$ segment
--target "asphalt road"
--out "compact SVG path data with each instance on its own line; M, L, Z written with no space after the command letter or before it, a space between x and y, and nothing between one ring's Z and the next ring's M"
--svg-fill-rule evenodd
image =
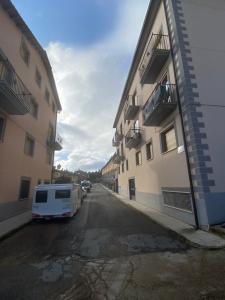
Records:
M90 299L94 300L109 299L182 299L213 299L215 298L200 298L210 295L224 297L215 299L225 299L223 279L219 285L217 279L208 274L220 267L220 274L225 274L225 267L220 265L224 260L224 252L214 252L214 256L203 250L192 249L174 233L165 229L141 213L122 203L99 185L95 185L77 215L69 221L58 221L34 222L15 233L0 243L0 300L55 299L67 300L72 299ZM183 295L185 279L188 292ZM201 282L205 278L206 286Z

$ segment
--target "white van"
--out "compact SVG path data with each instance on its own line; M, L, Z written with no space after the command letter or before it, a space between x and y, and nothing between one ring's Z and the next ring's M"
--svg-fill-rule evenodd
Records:
M81 188L79 184L46 184L42 185L39 185L35 188L33 197L32 212L32 216L34 219L38 219L42 218L46 219L55 218L60 218L71 217L78 211L81 206L82 195Z

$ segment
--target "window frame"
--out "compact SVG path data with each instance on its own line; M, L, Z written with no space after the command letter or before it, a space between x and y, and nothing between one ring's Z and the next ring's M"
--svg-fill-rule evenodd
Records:
M42 82L42 77L40 72L38 68L36 66L35 75L35 80L39 88L41 88Z
M146 142L145 146L146 160L149 161L153 160L154 156L153 145L152 137L150 140ZM149 152L151 152L151 156L149 159L148 156L147 147L150 143L151 145L150 151L151 150L153 150Z
M142 164L142 156L141 149L137 151L136 150L135 157L136 166L141 166ZM140 161L138 157L138 156L140 153Z
M160 131L160 140L161 154L166 154L177 149L178 145L178 141L177 136L176 126L175 122L173 122L169 124ZM168 150L164 148L165 146L165 140L162 139L165 139L166 133L170 131L173 127L175 133L175 137L176 145L174 148Z
M129 169L129 163L127 158L126 160L126 171L130 170Z
M34 156L35 148L35 141L34 137L33 137L28 133L26 133L25 137L24 150L24 154L28 156L32 157ZM33 147L31 155L30 153L26 153L26 143L27 139L30 139L33 143Z
M20 51L20 55L22 59L27 66L29 66L30 62L31 53L27 44L27 42L26 42L24 37L21 38ZM24 54L23 56L25 50L26 53L27 52L28 57L26 61Z
M23 176L20 178L20 182L19 195L18 200L20 201L24 201L29 199L31 184L31 179L32 178ZM28 181L29 183L28 196L24 198L21 198L22 186L22 181Z
M38 119L38 114L39 106L37 102L34 97L31 97L31 103L35 105L33 106L36 106L36 112L34 115L30 110L30 114L36 119Z
M45 91L45 96L44 97L47 104L50 105L50 92L48 88L46 86Z
M6 128L7 117L3 114L0 112L0 118L4 120L3 121L2 131L0 131L0 143L3 143L4 141L5 132Z

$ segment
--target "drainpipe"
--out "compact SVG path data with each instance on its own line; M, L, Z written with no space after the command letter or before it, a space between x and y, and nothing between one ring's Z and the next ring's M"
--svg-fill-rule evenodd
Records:
M192 199L192 203L194 216L195 222L195 230L199 229L199 224L197 208L196 204L196 200L194 191L194 187L192 178L190 162L189 155L187 147L186 134L185 134L183 117L179 91L178 86L178 81L177 76L174 59L174 53L172 45L172 39L170 30L168 17L166 9L166 0L163 0L164 5L164 9L166 17L166 21L168 30L168 34L170 43L172 58L173 65L176 83L176 87L177 97L178 107L181 120L181 124L184 142L184 146L186 159L187 164L188 174Z
M52 162L51 177L51 185L53 180L53 176L54 168L53 170L54 165L55 151L54 149L53 153ZM56 132L57 120L58 112L56 109L55 127L55 128L54 143L56 139Z

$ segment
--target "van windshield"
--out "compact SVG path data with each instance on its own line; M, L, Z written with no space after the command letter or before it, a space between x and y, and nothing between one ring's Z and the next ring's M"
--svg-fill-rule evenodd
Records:
M47 201L48 196L48 192L46 191L36 191L36 203L46 203Z
M70 198L70 190L56 190L55 193L55 198L58 199Z

